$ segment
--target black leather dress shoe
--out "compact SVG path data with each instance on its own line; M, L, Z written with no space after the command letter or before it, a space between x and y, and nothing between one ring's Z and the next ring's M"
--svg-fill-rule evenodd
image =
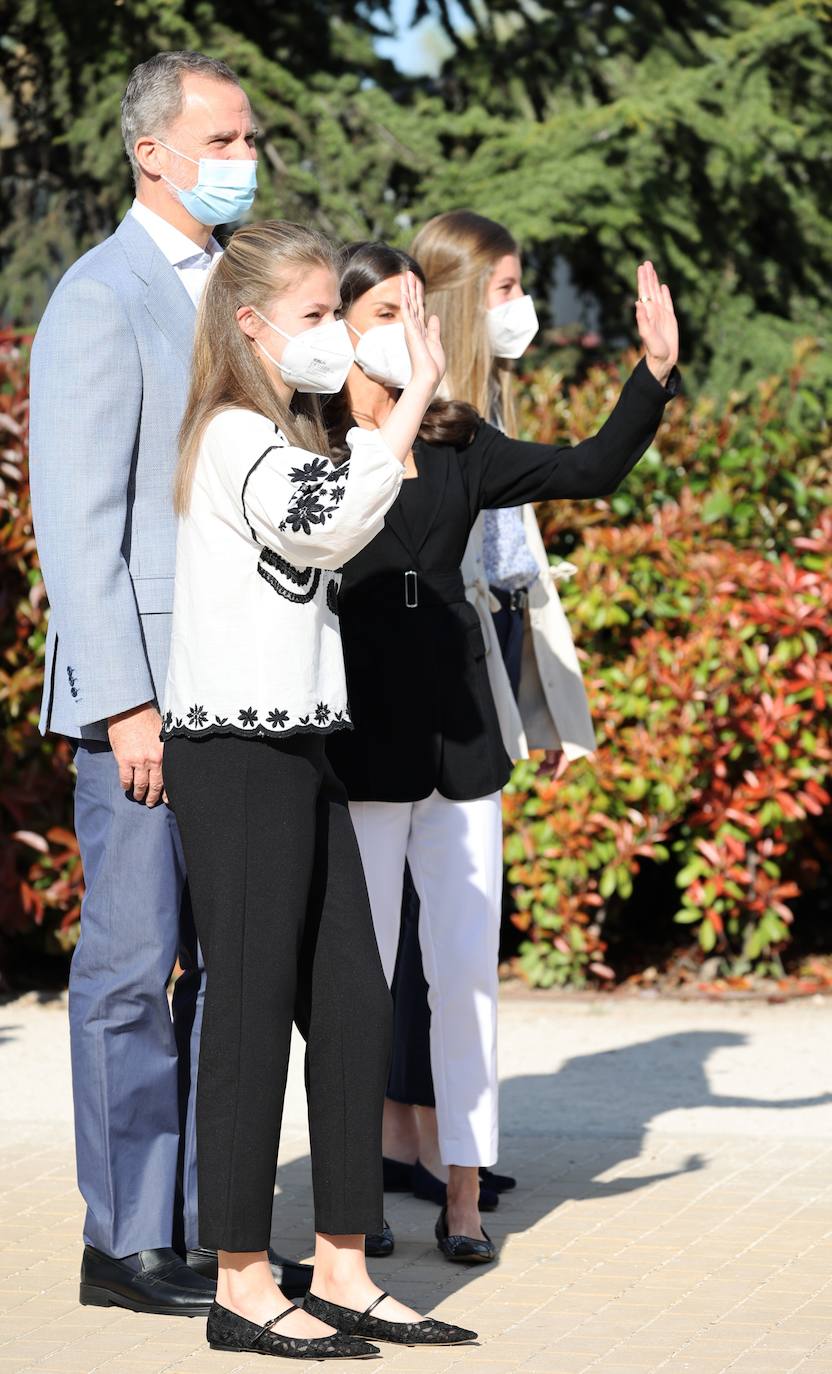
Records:
M447 1185L427 1170L419 1161L413 1167L413 1195L419 1199L429 1201L443 1208L447 1200ZM491 1212L496 1210L499 1204L499 1195L495 1190L480 1183L479 1210L485 1212Z
M269 1247L268 1256L273 1275L277 1284L288 1297L301 1297L307 1292L311 1282L313 1267L279 1255ZM217 1251L208 1248L198 1247L187 1251L187 1265L193 1271L215 1281L217 1277Z
M479 1175L482 1184L485 1184L489 1188L500 1194L511 1190L515 1188L517 1184L516 1178L494 1172L490 1169L486 1168L479 1168Z
M395 1244L394 1234L385 1218L383 1225L382 1233L369 1234L365 1235L365 1256L375 1258L387 1258L394 1252Z
M436 1224L435 1233L439 1250L449 1262L468 1264L479 1264L491 1262L496 1258L496 1247L482 1227L482 1239L459 1235L450 1235L448 1231L447 1208L443 1207Z
M214 1302L208 1315L207 1338L211 1349L238 1352L247 1352L280 1357L317 1360L328 1359L371 1358L380 1354L379 1348L361 1339L354 1339L336 1332L330 1336L313 1339L283 1336L274 1329L281 1320L297 1309L293 1304L261 1327Z
M160 1315L207 1316L215 1294L215 1284L187 1266L179 1254L173 1249L165 1248L139 1251L135 1258L136 1268L126 1261L110 1257L87 1244L82 1259L79 1298L81 1305L121 1307L133 1311Z
M453 1345L471 1342L477 1339L476 1332L427 1317L416 1323L395 1322L375 1317L372 1312L388 1295L385 1291L365 1311L361 1312L329 1302L310 1293L304 1299L304 1310L328 1325L345 1334L403 1345Z

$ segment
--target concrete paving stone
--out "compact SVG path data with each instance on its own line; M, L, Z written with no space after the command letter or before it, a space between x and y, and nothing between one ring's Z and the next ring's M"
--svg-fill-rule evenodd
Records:
M111 1354L107 1352L99 1353L61 1349L39 1362L38 1367L43 1371L49 1371L49 1374L88 1374L97 1368L99 1364L111 1358Z
M585 1356L556 1355L551 1351L547 1353L532 1357L520 1367L524 1374L581 1374L592 1366ZM504 1368L499 1374L505 1374ZM606 1374L607 1366L605 1365L604 1370Z
M729 1363L724 1356L706 1358L702 1357L690 1357L682 1352L669 1357L661 1366L662 1374L687 1374L722 1374L728 1369L734 1374L734 1365Z
M760 1100L818 1095L831 1083L823 1033L832 1019L832 1005L739 1008L621 1001L555 1001L544 997L503 1001L501 1048L505 1126L501 1166L517 1173L522 1185L489 1225L501 1244L501 1264L481 1273L457 1272L438 1258L431 1236L435 1210L405 1196L386 1199L399 1242L392 1263L372 1266L379 1280L416 1306L481 1329L479 1349L435 1352L385 1350L385 1359L361 1366L369 1374L388 1368L396 1374L511 1373L521 1368L540 1374L632 1374L688 1370L695 1351L699 1374L709 1374L714 1349L731 1373L756 1339L755 1359L794 1357L812 1374L832 1374L832 1358L820 1347L832 1328L832 1148L832 1108L720 1109L707 1105L709 1084L717 1094ZM197 1324L76 1307L82 1209L74 1190L64 1015L16 1004L0 1011L25 1025L12 1044L0 1041L0 1162L0 1265L6 1272L0 1306L11 1323L22 1318L33 1340L59 1339L59 1350L31 1363L66 1374L239 1374L257 1368L254 1358L208 1352ZM308 1255L313 1240L301 1060L294 1054L287 1099L274 1226L277 1248ZM697 1173L676 1173L696 1151L703 1161ZM28 1121L26 1110L41 1113L46 1100L51 1117ZM689 1100L687 1083L697 1082L697 1101Z

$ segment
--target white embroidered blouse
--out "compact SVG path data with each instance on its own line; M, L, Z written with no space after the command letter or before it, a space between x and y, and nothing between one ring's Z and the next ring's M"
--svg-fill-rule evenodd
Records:
M229 409L215 416L207 426L198 454L189 510L179 522L171 645L161 737L223 735L282 737L299 731L325 733L350 725L337 605L341 566L375 537L400 489L404 469L376 431L354 428L346 435L351 457L336 466L329 458L293 447L273 422L249 410Z

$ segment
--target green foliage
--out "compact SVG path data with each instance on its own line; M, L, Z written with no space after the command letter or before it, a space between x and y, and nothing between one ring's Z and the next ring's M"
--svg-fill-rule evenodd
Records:
M349 235L392 231L392 217L385 214L387 181L419 165L427 145L417 106L404 113L383 87L395 86L395 73L372 51L372 28L356 3L325 4L320 0L279 7L262 0L239 6L224 0L129 0L106 6L95 0L21 0L0 43L0 83L11 95L17 140L0 153L0 312L29 325L37 318L55 281L78 254L108 234L129 206L133 188L120 137L119 102L131 68L158 50L197 48L231 63L247 87L262 133L260 214L312 220L331 233Z
M825 336L832 320L832 241L826 212L832 191L832 167L828 159L830 20L829 0L780 0L772 4L724 4L715 23L710 6L702 7L698 32L680 48L657 17L657 40L639 56L632 46L605 54L596 46L578 92L556 83L538 119L518 118L482 93L492 118L475 109L459 116L454 153L426 187L427 208L435 212L463 201L505 222L533 249L538 270L546 270L557 253L568 259L578 285L601 298L605 331L617 334L629 314L636 260L651 255L673 286L683 325L684 348L713 395L723 396L750 377L786 369L796 338L813 331ZM526 24L541 53L552 53L545 36L567 20L548 16ZM464 56L453 76L465 86ZM635 35L636 20L623 27ZM817 369L829 367L820 355Z
M131 189L118 131L118 101L131 66L159 48L194 46L232 62L249 91L262 135L263 178L257 213L312 221L335 237L384 236L404 244L429 214L465 205L506 222L525 245L532 287L545 302L554 262L565 259L578 286L598 300L604 335L617 353L623 332L631 329L635 263L650 254L673 286L682 319L689 380L722 400L752 379L787 370L796 339L811 333L823 343L832 320L832 238L828 223L832 178L828 149L831 0L678 0L601 0L589 7L577 0L521 6L502 0L465 3L472 31L460 37L444 0L417 0L412 17L433 14L455 40L456 50L436 81L406 79L373 52L371 12L383 23L392 6L315 1L277 6L266 0L235 7L227 0L127 0L110 6L87 0L20 0L0 44L0 83L11 95L18 140L0 151L0 310L12 319L32 324L62 269L82 250L108 233L129 203ZM828 349L820 347L811 362L820 383L829 375Z

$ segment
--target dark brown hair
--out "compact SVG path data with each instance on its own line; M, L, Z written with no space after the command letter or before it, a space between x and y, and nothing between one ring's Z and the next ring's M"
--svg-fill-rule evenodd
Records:
M346 315L358 299L381 282L411 270L425 286L425 275L418 262L403 251L381 242L358 242L346 246L339 255L339 270L342 316ZM470 444L480 417L474 406L451 400L434 400L425 415L418 436L425 443L463 448ZM346 384L341 392L325 400L323 411L332 454L342 458L347 455L346 434L353 424Z

